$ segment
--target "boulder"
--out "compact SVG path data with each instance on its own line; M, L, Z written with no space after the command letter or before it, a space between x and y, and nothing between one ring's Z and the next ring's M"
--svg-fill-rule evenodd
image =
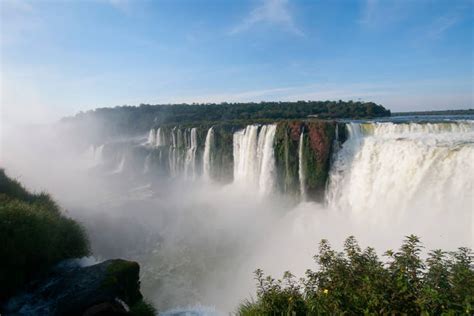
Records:
M48 276L29 285L23 293L10 299L3 308L2 315L20 315L31 316L35 315L50 316L68 315L72 316L123 315L128 314L129 307L143 299L140 292L139 271L139 265L135 262L118 259L114 259L90 266L84 267L68 263L64 263L52 270Z

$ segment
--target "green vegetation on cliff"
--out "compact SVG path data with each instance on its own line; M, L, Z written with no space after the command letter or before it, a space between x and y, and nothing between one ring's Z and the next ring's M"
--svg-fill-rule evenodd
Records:
M255 272L257 284L257 300L246 301L239 306L238 314L243 316L254 315L472 315L474 308L474 283L473 252L467 248L460 248L455 252L448 253L441 250L431 251L425 261L420 255L422 246L418 237L412 235L407 237L398 252L386 251L387 262L380 261L373 248L361 249L354 237L349 237L344 243L344 252L338 252L332 249L326 240L321 241L318 254L314 257L319 267L317 271L307 270L305 278L298 281L290 272L285 272L282 280L276 280L259 270Z
M73 117L63 119L63 121L90 128L91 124L95 124L103 136L139 134L146 133L152 126L193 124L195 126L201 124L217 124L221 122L238 122L244 125L259 120L265 120L274 121L282 119L304 119L309 117L328 118L368 118L390 116L390 111L380 105L370 102L339 101L314 101L280 102L242 103L196 104L154 105L143 104L139 106L121 106L113 108L100 108L86 112L82 112ZM83 131L89 131L85 127Z
M305 135L306 140L303 147L303 154L305 166L306 183L305 184L308 197L318 200L323 200L324 192L329 174L329 166L335 133L336 124L334 122L318 121L311 121L306 124L307 131L305 131Z
M300 193L298 173L299 168L298 161L298 150L299 138L302 126L302 122L298 121L282 121L277 126L274 143L275 161L277 173L277 184L280 192L296 196Z
M299 145L301 133L303 133L302 163L305 176L304 184L308 199L313 200L322 200L328 177L330 158L336 134L336 122L327 120L318 120L313 119L307 120L282 121L278 123L274 146L275 154L275 160L277 172L277 181L280 192L292 195L299 195L301 191L299 179Z
M210 171L211 172L210 177L223 183L227 183L232 182L233 178L233 170L234 166L233 155L233 132L238 129L231 125L227 126L220 125L213 128L214 132L214 142L212 145L214 150L211 150L211 161L212 167Z
M24 189L18 182L8 177L2 168L0 171L0 238L2 245L0 249L0 303L17 292L27 283L40 276L47 271L55 264L64 259L80 257L89 254L89 246L87 238L83 229L78 223L63 215L57 204L45 193L33 194Z

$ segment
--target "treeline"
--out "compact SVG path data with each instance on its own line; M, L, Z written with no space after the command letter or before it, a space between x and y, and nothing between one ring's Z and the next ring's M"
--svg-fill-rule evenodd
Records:
M136 134L143 133L153 126L172 124L210 124L214 122L231 121L243 121L293 119L298 119L311 117L326 118L368 118L390 116L391 112L380 105L370 102L366 102L340 101L313 101L279 102L241 103L225 103L156 105L142 104L138 107L132 106L120 106L113 108L100 108L86 112L82 112L73 117L66 118L62 121L83 124L97 123L101 126L102 132L116 134Z
M238 310L238 315L246 316L253 315L472 315L474 306L474 283L473 252L467 248L460 248L455 252L448 253L441 250L435 250L429 253L426 260L421 257L422 246L418 237L412 235L407 237L398 252L386 251L387 262L383 262L378 258L373 248L361 249L353 236L348 238L344 245L344 252L338 252L332 249L327 241L323 240L320 244L319 252L314 258L319 267L317 271L307 270L305 279L297 280L290 272L286 272L281 280L276 280L269 276L265 276L261 269L254 274L257 282L257 300L249 300L241 304Z

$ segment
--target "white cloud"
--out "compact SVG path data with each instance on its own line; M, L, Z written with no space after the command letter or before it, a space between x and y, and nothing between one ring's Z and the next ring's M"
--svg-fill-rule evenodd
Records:
M287 31L299 36L303 36L304 34L296 25L293 17L288 7L288 0L263 0L261 5L252 10L246 18L239 24L234 27L230 32L230 34L238 34L247 31L260 24L265 24L278 25L284 27Z
M117 10L127 14L130 13L131 3L131 1L129 0L105 0L106 4L107 3Z
M365 0L362 6L359 18L357 22L361 25L365 27L376 29L394 24L400 23L410 15L415 13L413 9L419 5L416 1L402 1L386 0L382 1L378 0Z
M461 16L455 13L456 14L446 15L442 16L436 19L432 25L428 34L430 38L435 39L439 38L448 30L461 20Z

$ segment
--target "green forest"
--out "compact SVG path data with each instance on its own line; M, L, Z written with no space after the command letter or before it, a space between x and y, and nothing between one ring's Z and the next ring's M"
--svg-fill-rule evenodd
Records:
M100 108L85 112L81 112L72 117L64 118L61 122L70 123L86 132L91 123L100 126L99 133L106 135L135 135L144 133L152 127L167 125L180 125L193 124L197 125L227 122L234 122L243 124L267 120L274 121L284 119L299 119L313 117L324 119L347 118L369 118L390 116L391 112L380 105L370 102L340 101L308 101L284 102L236 103L226 103L155 105L143 104L139 106L119 106L112 108Z

